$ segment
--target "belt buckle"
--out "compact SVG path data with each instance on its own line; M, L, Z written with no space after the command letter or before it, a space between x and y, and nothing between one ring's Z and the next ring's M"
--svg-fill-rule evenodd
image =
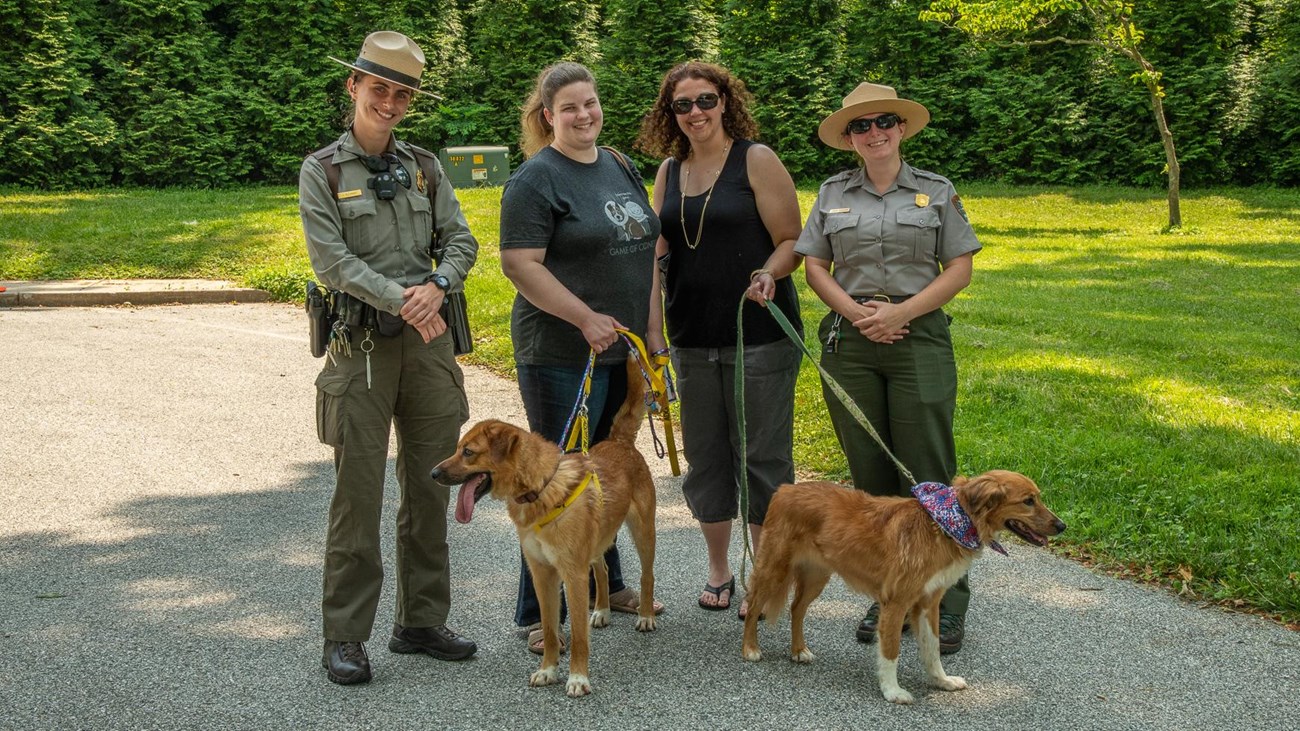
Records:
M870 301L876 301L893 304L892 300L889 295L882 293L878 293L862 299L863 302Z

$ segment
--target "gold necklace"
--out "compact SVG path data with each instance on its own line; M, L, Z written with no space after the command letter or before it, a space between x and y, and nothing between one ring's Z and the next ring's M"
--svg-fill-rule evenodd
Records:
M731 144L729 141L724 149L721 166L715 171L714 179L707 191L705 202L702 207L696 236L693 243L688 235L685 220L685 201L686 197L685 190L689 183L690 168L683 165L684 178L680 187L681 225L685 242L691 250L695 250L701 242L705 213L713 191L725 165Z

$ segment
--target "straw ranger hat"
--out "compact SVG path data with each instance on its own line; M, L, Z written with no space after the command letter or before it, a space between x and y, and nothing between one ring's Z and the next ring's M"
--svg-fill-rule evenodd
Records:
M843 99L842 107L825 118L819 127L819 137L825 144L836 149L849 150L853 149L844 135L845 128L850 121L866 114L892 112L901 117L907 123L903 140L913 136L926 126L931 116L924 106L911 100L898 98L895 88L888 86L863 82Z
M355 63L349 63L330 55L331 60L359 71L382 78L400 86L440 99L437 95L420 89L420 80L425 64L425 55L416 43L403 34L391 31L377 31L366 37Z

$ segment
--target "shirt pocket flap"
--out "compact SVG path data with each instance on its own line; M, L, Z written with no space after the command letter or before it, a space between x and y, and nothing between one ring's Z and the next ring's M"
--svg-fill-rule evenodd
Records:
M431 213L432 207L429 198L425 195L419 194L410 195L410 202L413 210L418 213Z
M940 224L940 218L938 212L929 207L921 208L917 207L898 211L896 218L898 224L924 228L938 228Z
M856 228L860 218L859 214L828 214L825 218L824 223L823 234L830 235L847 229Z
M341 218L345 220L354 220L366 215L375 215L376 209L374 200L370 199L362 199L364 200L344 201L339 201L338 204Z

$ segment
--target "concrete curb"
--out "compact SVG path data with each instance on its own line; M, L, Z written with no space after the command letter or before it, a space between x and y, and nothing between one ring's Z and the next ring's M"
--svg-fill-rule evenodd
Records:
M0 281L0 307L78 307L118 305L204 304L266 302L271 300L269 293L261 290L238 287L227 281L187 279L150 279L143 280Z

